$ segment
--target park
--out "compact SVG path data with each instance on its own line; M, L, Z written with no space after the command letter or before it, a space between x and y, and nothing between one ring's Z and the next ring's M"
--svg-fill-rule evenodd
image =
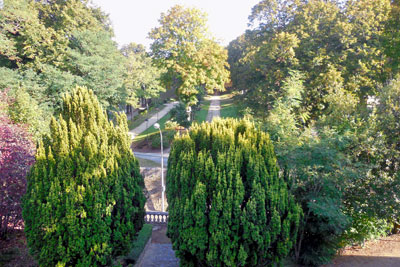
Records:
M192 0L158 1L153 7L146 3L136 5L128 1L78 0L0 0L0 267L65 266L324 266L400 266L400 2L396 0L257 0L245 2L198 3Z

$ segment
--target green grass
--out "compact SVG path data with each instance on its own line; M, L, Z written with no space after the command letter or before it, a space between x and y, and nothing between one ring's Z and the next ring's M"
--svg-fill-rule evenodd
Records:
M144 159L137 157L137 158L139 162L140 167L161 167L161 164L158 163L150 160Z
M136 143L141 141L147 137L148 134L150 138L150 136L159 132L159 130L155 129L153 125L151 126L143 132L137 136L135 137L133 141ZM170 113L167 113L165 116L158 121L162 130L165 129L165 124L171 117Z
M195 113L194 120L195 121L198 123L200 123L206 121L211 100L203 100L201 104L201 109Z
M220 111L220 117L225 118L231 117L232 118L240 118L241 116L238 108L235 104L233 100L234 99L225 99L220 101L221 108Z
M225 100L233 98L236 94L234 93L226 93L222 95L220 95L220 100Z
M150 108L148 113L144 113L140 114L133 119L133 120L128 121L128 126L129 130L131 130L137 127L144 122L145 122L146 119L151 117L152 116L157 113L157 109L158 107L161 111L164 106L165 105L161 103L156 106Z
M132 248L130 252L126 257L125 260L129 263L135 263L139 259L140 255L143 251L150 237L151 237L152 231L153 226L149 224L144 224L141 230L139 231L137 239L133 242Z

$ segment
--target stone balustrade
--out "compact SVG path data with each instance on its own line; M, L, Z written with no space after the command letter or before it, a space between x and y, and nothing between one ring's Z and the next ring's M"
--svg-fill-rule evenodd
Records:
M145 223L154 224L167 224L168 222L168 212L154 211L146 211L145 216Z

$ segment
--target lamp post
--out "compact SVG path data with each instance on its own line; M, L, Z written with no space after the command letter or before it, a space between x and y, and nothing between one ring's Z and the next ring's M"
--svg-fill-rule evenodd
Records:
M188 106L186 109L186 111L188 115L187 121L188 120L190 123L191 119L191 106Z
M164 199L165 190L164 179L163 161L163 138L161 129L159 124L155 122L154 127L159 130L160 134L161 142L161 175L162 193L162 212L165 212Z

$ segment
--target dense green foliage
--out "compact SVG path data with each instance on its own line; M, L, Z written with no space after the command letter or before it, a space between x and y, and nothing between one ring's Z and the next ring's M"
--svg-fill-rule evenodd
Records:
M171 144L173 139L176 132L174 129L167 129L162 131L163 137L163 148L169 148ZM160 149L161 145L161 138L159 133L155 134L150 136L151 147L155 149Z
M132 246L132 250L130 252L125 258L125 262L129 264L130 263L136 263L144 249L152 234L153 226L150 224L144 224L142 229L139 231L137 239L135 241Z
M94 90L104 106L119 104L121 96L121 90L123 79L123 65L120 64L123 57L119 52L115 44L111 39L111 32L105 29L106 17L97 9L89 7L84 1L40 1L18 0L16 1L5 1L1 14L0 20L2 41L0 45L1 53L0 67L12 69L22 75L28 71L35 87L26 88L33 91L31 95L41 104L46 104L55 109L59 108L63 93L68 92L77 84L84 85Z
M283 90L285 94L277 100L269 113L263 126L270 133L276 148L279 163L291 191L302 208L305 215L301 218L298 237L293 254L296 260L306 265L318 265L326 263L334 256L341 243L341 237L349 226L350 220L344 212L342 191L343 179L341 169L344 163L343 157L333 144L331 138L325 135L319 136L310 128L303 131L298 123L302 119L297 116L296 111L302 101L301 96L304 89L300 74L294 72L288 80L284 82Z
M125 82L125 86L128 95L127 102L136 107L140 98L149 99L157 97L160 93L166 91L161 85L161 78L164 71L161 69L154 66L152 59L145 51L144 46L132 43L121 48L121 51L127 59L127 66Z
M271 110L274 101L282 95L282 83L290 74L291 69L304 73L304 100L302 104L302 108L310 111L313 118L326 113L330 103L326 98L339 83L342 89L355 95L362 101L369 95L376 93L377 86L391 77L391 72L396 70L394 58L388 57L385 53L390 46L392 56L396 53L393 48L397 39L389 38L385 32L385 26L388 33L395 33L395 15L395 11L391 12L391 0L352 0L346 1L334 0L330 1L318 0L307 1L297 0L280 1L276 0L263 0L253 8L250 19L253 28L229 44L229 62L231 66L233 86L237 89L246 91L244 98L247 104L260 116L265 115L265 110ZM387 47L381 40L385 37L392 42ZM386 26L391 21L390 25Z
M302 100L301 95L305 89L298 73L292 73L282 88L283 94L275 103L265 120L259 120L270 133L276 148L279 163L294 195L303 208L304 216L300 225L299 236L294 253L296 259L305 265L319 265L330 261L341 245L363 242L368 239L377 237L388 232L392 223L398 221L399 202L399 183L397 162L398 138L393 133L398 131L398 115L400 94L398 81L394 81L387 86L380 89L376 99L372 100L366 109L358 105L357 98L339 91L330 95L330 114L322 117L307 127L303 127L301 115L297 110Z
M287 190L287 185L279 175L279 171L272 145L267 134L256 129L252 123L245 120L239 121L231 119L223 120L219 119L211 123L195 124L188 133L176 138L173 143L168 163L167 182L167 194L169 205L169 221L167 235L172 239L173 247L183 266L255 266L264 265L273 266L287 256L296 239L301 210Z
M180 102L179 104L172 109L171 110L170 112L171 116L173 119L175 121L180 125L184 127L188 127L191 125L191 121L188 120L188 115L185 104L184 104Z
M195 8L185 8L178 5L173 7L166 13L162 13L159 21L161 25L151 30L149 36L153 41L151 48L155 61L161 66L167 69L167 73L164 77L164 81L166 85L177 90L177 94L180 99L185 105L192 106L198 102L197 95L201 86L210 93L214 90L224 91L225 83L229 81L229 72L227 69L227 51L211 38L206 27L206 14Z
M99 9L90 5L89 1L71 0L67 1L49 0L44 1L22 0L4 0L4 7L0 9L0 75L2 79L0 83L0 90L11 88L10 95L16 99L15 103L16 107L14 114L19 114L13 117L17 122L28 122L31 131L38 140L44 133L48 132L49 117L60 112L63 93L69 92L78 85L87 87L94 91L104 109L113 111L118 110L126 104L136 106L140 97L152 98L158 96L159 92L164 90L160 85L160 76L163 71L152 65L152 59L142 50L134 50L134 45L128 46L119 51L116 43L112 40L113 34L108 17Z
M247 108L263 129L269 132L276 149L279 165L292 193L305 212L300 223L298 239L293 254L296 260L307 265L319 265L330 261L339 247L348 244L361 243L389 232L393 224L399 222L399 156L398 127L400 103L399 80L395 78L399 74L398 27L399 2L387 0L355 0L343 1L263 0L253 7L250 17L251 29L230 43L228 49L233 89L243 93L240 101L243 108Z
M302 100L300 96L305 89L297 73L293 74L284 84L283 89L284 94L275 103L265 120L260 120L265 129L269 131L276 148L279 163L295 197L302 206L305 215L300 225L299 238L295 252L296 259L307 265L317 265L328 262L341 245L363 242L367 239L377 237L390 230L390 225L398 220L399 198L398 160L394 158L398 152L396 146L398 138L392 133L396 131L398 118L396 112L400 106L398 101L400 95L398 81L394 81L387 86L380 89L376 99L371 100L367 108L360 107L356 97L339 91L329 95L330 102L329 113L307 127L302 126L302 119L297 109Z
M385 26L385 32L383 38L383 42L385 49L385 53L389 59L387 63L390 67L391 71L394 73L399 73L400 69L400 0L391 0L391 7L390 16Z
M36 162L27 178L28 184L23 207L23 215L25 222L25 230L29 247L41 266L90 266L110 264L112 256L124 253L129 249L133 238L143 225L144 211L143 179L139 171L139 165L130 148L130 139L127 133L126 116L116 115L116 124L110 122L92 91L79 87L63 98L62 111L58 119L51 118L50 136L41 142L36 155Z

